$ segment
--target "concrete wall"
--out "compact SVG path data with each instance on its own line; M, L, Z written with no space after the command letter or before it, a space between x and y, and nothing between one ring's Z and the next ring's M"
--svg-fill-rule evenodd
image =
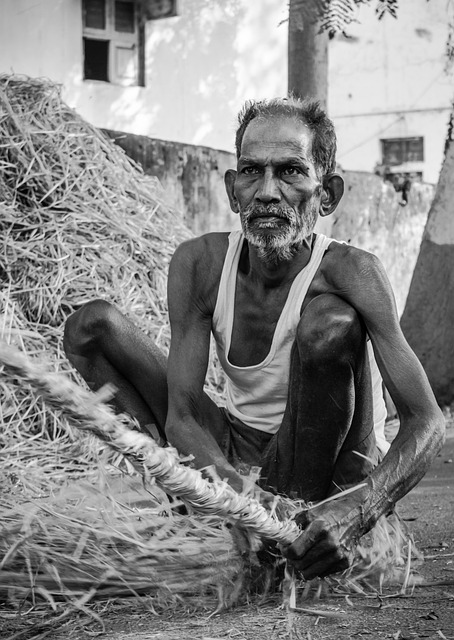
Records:
M82 25L81 0L0 0L0 72L22 74L34 77L45 77L58 82L65 83L65 87L72 88L75 82L80 82L82 74Z
M163 187L167 201L174 207L183 212L185 222L196 235L212 231L224 231L239 227L239 217L231 211L224 191L223 178L226 170L235 167L236 163L234 154L209 148L166 141L108 130L104 131L133 159L141 165L146 173L158 177Z
M373 174L362 172L347 172L343 173L346 187L344 196L338 208L333 215L321 221L324 225L323 232L339 240L343 240L376 254L383 262L393 287L399 316L403 311L429 210L435 190L434 185L416 183L411 187L408 204L404 206L400 205L401 198L392 185Z
M390 184L381 180L378 176L364 172L344 172L345 194L337 210L330 216L319 220L317 231L375 253L384 263L394 289L399 315L403 310L427 217L435 187L425 184L413 184L409 194L409 203L405 206L399 204L401 197ZM145 172L158 177L171 204L183 210L187 225L197 234L213 231L227 231L240 227L238 216L231 212L224 188L223 177L226 169L236 167L236 160L233 154L207 148L155 140L144 137L109 131L109 135L136 161L141 164Z

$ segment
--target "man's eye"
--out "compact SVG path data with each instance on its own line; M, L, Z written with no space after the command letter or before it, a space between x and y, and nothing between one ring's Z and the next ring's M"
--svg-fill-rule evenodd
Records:
M253 175L257 173L258 173L258 171L257 167L250 166L248 167L244 167L242 171L243 174L248 175Z
M289 166L291 167L286 167L281 171L282 175L287 176L292 176L296 175L300 173L297 167Z

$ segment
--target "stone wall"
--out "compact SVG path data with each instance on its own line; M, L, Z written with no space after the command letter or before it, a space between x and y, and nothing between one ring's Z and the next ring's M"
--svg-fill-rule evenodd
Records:
M345 194L340 205L334 214L319 221L317 229L325 234L375 253L384 263L394 289L398 311L402 314L434 190L432 185L414 184L410 191L408 205L400 205L400 196L389 183L384 183L380 177L366 172L344 172ZM168 202L183 211L187 226L197 235L211 231L224 231L239 227L238 216L231 212L224 188L223 177L226 169L235 167L235 155L223 151L148 138L143 136L107 131L108 135L125 150L127 154L141 165L146 173L157 176L162 183Z

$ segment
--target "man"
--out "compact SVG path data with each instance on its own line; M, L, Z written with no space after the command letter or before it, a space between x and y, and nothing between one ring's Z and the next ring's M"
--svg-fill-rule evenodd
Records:
M172 337L168 364L154 345L111 305L102 301L91 302L68 319L64 342L68 357L94 389L111 380L117 387L116 407L135 416L144 429L152 423L182 454L192 454L198 469L210 465L237 490L242 491L244 474L251 465L261 467L259 496L266 504L271 492L316 502L341 489L358 484L359 489L301 515L302 535L284 552L306 579L344 569L350 561L353 545L367 530L421 479L443 442L444 421L420 364L402 335L389 282L376 256L313 232L317 218L333 212L343 193L343 180L335 171L336 140L333 125L316 102L303 102L291 98L249 103L240 114L236 141L238 161L237 170L228 170L224 179L231 207L240 217L243 232L209 234L184 243L176 250L169 271L168 298ZM226 409L220 409L202 392L209 358L210 331L215 337L221 363L229 378ZM389 451L383 438L384 408L375 360L402 420L400 430Z

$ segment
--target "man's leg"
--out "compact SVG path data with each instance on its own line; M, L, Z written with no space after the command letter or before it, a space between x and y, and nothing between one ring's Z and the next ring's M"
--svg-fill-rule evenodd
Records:
M168 405L166 371L166 358L151 340L115 307L104 300L95 300L86 304L68 318L65 328L64 339L64 348L69 361L80 373L91 389L95 391L108 382L113 384L117 390L112 403L117 412L125 412L137 419L142 429L156 438L156 432L152 425L156 425L162 443L166 440L164 431ZM203 402L204 427L210 430L216 438L221 438L223 427L222 415L217 406L205 394Z
M277 492L311 501L324 499L336 490L361 481L378 461L373 428L373 413L370 372L366 346L366 332L363 324L352 307L335 295L325 294L317 297L308 304L301 317L291 356L289 391L287 406L281 427L267 450L262 471L265 487L273 487ZM355 452L373 458L371 463L359 456Z

